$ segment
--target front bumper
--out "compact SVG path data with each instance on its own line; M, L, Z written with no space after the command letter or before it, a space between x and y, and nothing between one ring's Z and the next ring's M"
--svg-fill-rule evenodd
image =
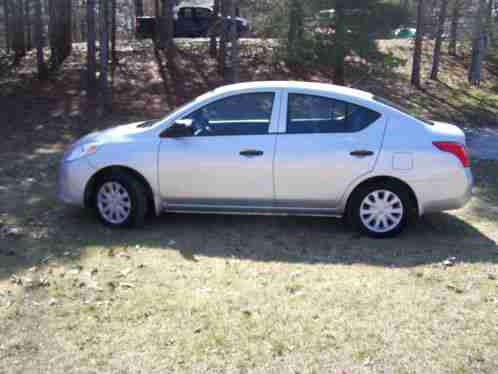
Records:
M60 164L57 185L57 199L64 203L83 207L85 198L85 189L90 179L96 171L94 167L93 168L85 157L84 158L70 162L62 161Z

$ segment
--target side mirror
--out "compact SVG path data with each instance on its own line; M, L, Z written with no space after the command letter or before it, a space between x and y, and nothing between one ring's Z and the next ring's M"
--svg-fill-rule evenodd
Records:
M183 120L178 120L173 123L170 127L163 131L160 138L176 138L189 137L194 135L194 131L192 127L192 119L181 119Z

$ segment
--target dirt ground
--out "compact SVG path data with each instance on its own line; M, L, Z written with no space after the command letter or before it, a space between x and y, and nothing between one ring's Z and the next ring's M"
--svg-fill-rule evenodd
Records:
M66 62L65 74L42 86L31 80L29 70L18 70L24 82L3 77L0 101L2 117L0 163L0 373L283 373L498 373L498 162L473 159L476 186L471 203L462 210L427 216L410 226L400 237L388 240L373 240L356 234L338 220L326 218L188 215L170 214L150 219L142 230L114 231L101 226L90 212L60 205L55 198L57 166L64 148L75 138L94 129L159 115L220 79L212 73L184 88L184 97L169 96L154 63L146 70L138 55L134 61L123 62L121 84L114 97L120 104L113 115L93 121L83 115L84 97L79 86L77 56ZM434 101L433 110L457 116ZM473 93L479 97L492 88L486 86ZM479 118L486 118L493 105L482 110ZM139 86L148 73L151 78L143 88ZM261 77L268 65L261 63ZM453 100L465 100L459 93Z

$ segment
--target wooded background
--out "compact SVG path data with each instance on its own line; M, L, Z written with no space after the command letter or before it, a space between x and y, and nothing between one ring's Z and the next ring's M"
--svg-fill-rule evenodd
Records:
M448 40L448 54L457 55L459 45L467 43L472 45L472 60L468 75L469 83L478 86L481 80L481 66L488 50L495 47L498 6L494 0L403 0L381 1L312 0L305 2L298 0L196 0L202 3L210 3L227 24L219 38L211 37L209 52L212 57L216 57L220 71L226 83L239 81L240 48L235 23L230 21L239 13L250 21L253 38L271 38L278 41L278 47L274 49L275 57L294 66L329 66L334 75L334 83L345 84L344 69L351 54L367 60L387 58L376 47L376 39L389 37L395 27L413 27L417 29L413 52L413 67L411 83L415 87L421 87L420 63L423 43L428 39L434 39L433 63L430 78L437 81L443 40ZM156 55L170 69L175 69L174 63L177 50L173 36L174 8L181 1L169 0L0 0L0 67L4 72L19 63L29 51L36 50L38 78L43 80L56 72L72 51L73 43L86 43L86 68L82 75L89 98L106 111L112 110L112 79L117 63L116 44L124 44L135 39L135 17L144 15L160 17L165 20L152 44ZM335 18L325 28L317 21L320 9L335 9Z

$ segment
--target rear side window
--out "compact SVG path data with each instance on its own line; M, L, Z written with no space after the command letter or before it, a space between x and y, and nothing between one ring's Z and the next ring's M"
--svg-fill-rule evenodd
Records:
M211 12L209 9L205 8L196 8L196 16L197 18L201 18L203 19L208 18L211 16Z
M364 107L354 104L338 100L313 95L295 94L289 94L288 101L287 134L294 134L325 133L348 133L361 131L381 117L379 113Z
M402 106L384 98L378 96L374 96L374 100L383 104L389 107L391 107L403 113L415 118L420 121L428 125L434 125L434 122L430 121L423 117L419 116L415 113Z
M247 135L264 135L268 134L271 120L274 98L274 93L253 93L233 96L211 103L189 115L187 118L193 120L193 127L209 127L209 131L200 132L200 136L224 136Z

